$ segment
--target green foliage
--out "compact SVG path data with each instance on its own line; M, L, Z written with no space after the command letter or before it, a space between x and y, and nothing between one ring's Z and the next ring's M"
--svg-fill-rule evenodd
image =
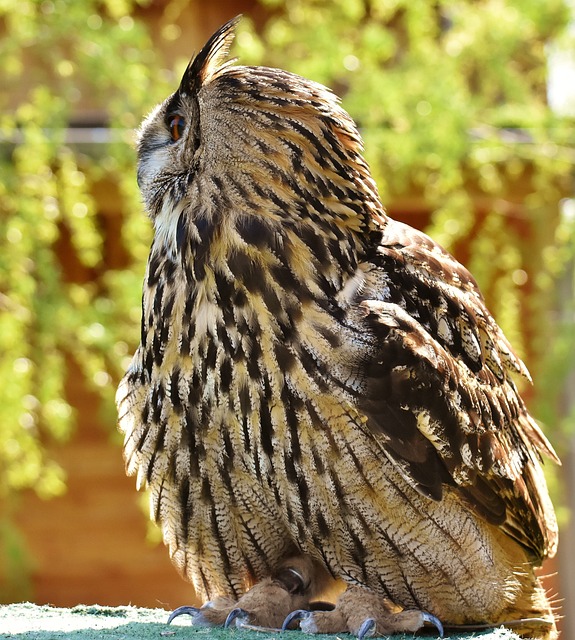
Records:
M149 69L154 56L146 29L132 18L135 2L97 2L4 0L0 5L0 14L9 35L0 41L0 67L3 71L0 99L0 339L0 497L13 489L34 488L42 498L60 494L66 489L63 470L45 455L45 445L66 439L76 417L65 392L67 365L73 358L93 384L102 388L109 402L114 395L111 381L128 349L125 340L135 341L140 272L137 278L106 271L105 237L93 193L94 182L104 174L120 175L118 211L125 210L125 231L133 234L125 244L133 259L141 261L149 235L134 186L134 151L124 142L107 146L101 159L89 156L68 140L66 128L73 115L87 106L103 110L121 138L126 128L136 127L144 108L149 108L156 79ZM81 277L69 273L70 260Z
M575 351L575 199L563 202L563 214L555 232L555 243L547 247L544 256L547 277L557 284L557 295L559 303L552 317L552 339L546 342L541 365L541 372L534 413L546 424L556 424L555 432L558 445L562 450L567 450L575 432L575 403L573 397L573 386L575 382L574 356ZM542 332L544 337L549 334Z
M64 387L72 360L93 387L100 392L112 424L114 387L136 343L139 325L141 281L150 238L149 223L143 215L135 182L134 151L127 131L137 126L143 114L178 83L161 65L142 19L147 3L133 0L0 0L0 17L7 35L0 40L0 323L0 493L31 487L45 498L65 491L65 475L45 451L68 437L76 416ZM549 112L545 95L546 47L561 35L569 14L563 0L445 0L433 3L422 0L261 0L270 13L260 36L251 28L248 15L240 25L235 52L246 65L255 62L283 67L333 87L360 125L366 144L366 153L385 203L413 194L433 213L431 234L457 253L471 236L465 259L478 277L508 335L524 350L527 342L543 347L549 339L547 317L553 284L569 253L570 232L560 229L557 206L573 169L573 140L566 122ZM80 113L89 121L92 112L106 113L109 144L85 146L72 141L66 127ZM109 254L109 222L95 194L112 189L115 194L119 239L124 255L119 259ZM178 17L184 9L181 1L168 3L157 31L170 41L179 32Z

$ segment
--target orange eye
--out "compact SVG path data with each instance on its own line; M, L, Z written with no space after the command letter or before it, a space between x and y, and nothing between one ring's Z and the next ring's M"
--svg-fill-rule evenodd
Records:
M185 120L182 115L176 114L171 114L167 119L167 123L170 134L172 141L177 141L182 137L185 127Z

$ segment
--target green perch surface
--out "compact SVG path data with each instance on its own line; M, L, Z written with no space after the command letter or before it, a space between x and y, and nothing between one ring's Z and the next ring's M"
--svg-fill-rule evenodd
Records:
M5 638L29 640L204 640L276 640L311 640L312 636L305 636L299 631L278 632L193 628L186 616L179 617L170 625L166 624L169 612L163 609L147 609L129 606L109 607L94 605L81 605L71 608L58 608L27 603L0 605L0 640ZM446 635L451 640L478 638L482 640L520 640L518 636L508 629L501 628L489 631ZM351 640L351 635L315 635L312 640ZM410 634L387 636L390 640L412 640L414 636ZM432 634L426 633L414 637L433 638Z

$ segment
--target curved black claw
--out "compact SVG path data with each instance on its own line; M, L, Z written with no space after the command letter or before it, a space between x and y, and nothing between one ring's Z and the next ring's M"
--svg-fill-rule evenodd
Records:
M229 628L231 624L235 621L237 626L242 626L242 624L248 622L249 617L249 613L241 608L239 607L232 610L228 615L224 624L224 628Z
M422 612L422 617L424 621L430 623L436 627L439 633L439 637L442 638L444 637L444 629L442 624L438 618L431 614L426 612Z
M362 640L366 637L371 637L375 635L376 625L376 621L372 618L367 618L362 624L359 629L357 636L358 640Z
M299 609L300 610L295 610L290 613L285 619L280 630L284 631L288 630L290 624L295 621L299 621L304 620L308 618L312 615L312 612L307 610Z
M191 606L181 606L174 610L170 615L167 622L169 624L177 617L181 615L186 614L192 616L192 619L198 615L199 609L195 607Z

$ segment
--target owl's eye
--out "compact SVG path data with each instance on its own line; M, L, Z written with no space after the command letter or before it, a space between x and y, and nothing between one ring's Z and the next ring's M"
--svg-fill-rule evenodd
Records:
M166 121L171 138L174 142L178 140L182 137L185 127L185 121L184 117L178 114L171 114L167 117Z

